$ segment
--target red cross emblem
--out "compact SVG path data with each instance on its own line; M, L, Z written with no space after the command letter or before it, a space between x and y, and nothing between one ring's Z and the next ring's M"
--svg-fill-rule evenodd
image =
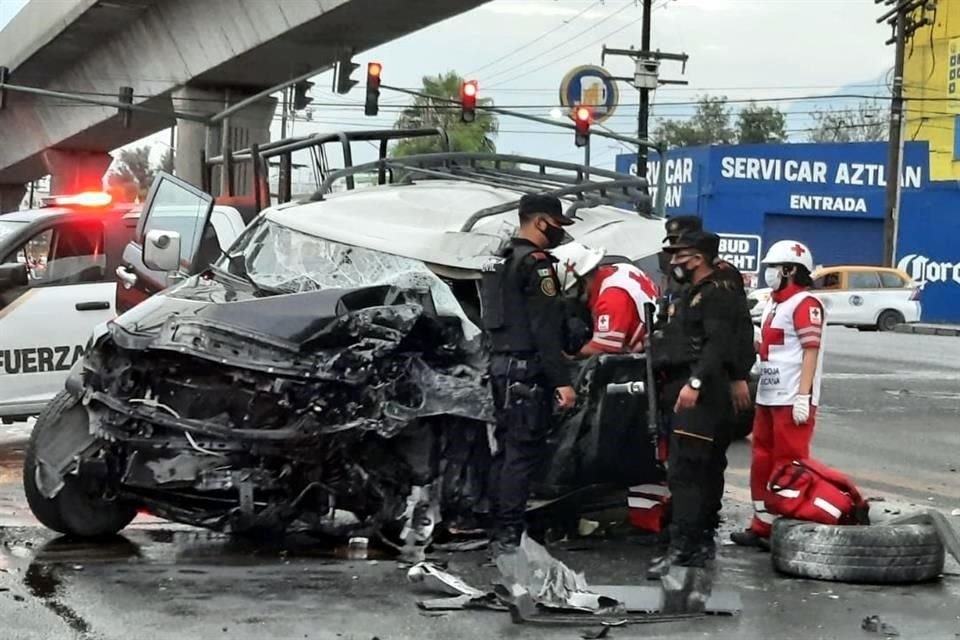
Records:
M805 248L799 244L796 244L791 250L795 253L797 257L798 257L802 256L805 252Z
M567 260L564 264L565 272L568 273L576 273L575 267L576 267L575 263L569 260Z

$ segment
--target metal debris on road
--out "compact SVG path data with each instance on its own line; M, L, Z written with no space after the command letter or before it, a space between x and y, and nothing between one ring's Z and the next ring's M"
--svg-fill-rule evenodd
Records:
M882 633L889 637L896 637L900 635L898 630L894 627L882 621L880 617L876 615L872 615L864 618L861 625L861 628L866 631L876 633Z
M469 585L459 578L430 563L423 562L415 565L409 570L407 576L410 583L422 586L423 590L455 596L466 596L470 598L477 598L486 595L486 593Z
M436 551L457 552L465 552L479 550L485 548L489 545L489 539L484 538L454 542L435 544L432 545L432 550Z

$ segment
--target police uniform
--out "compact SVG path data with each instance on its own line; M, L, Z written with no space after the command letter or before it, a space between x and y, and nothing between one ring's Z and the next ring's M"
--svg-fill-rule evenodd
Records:
M653 354L658 367L666 376L664 399L672 409L682 388L688 384L700 392L694 408L679 411L673 414L668 465L668 481L672 504L672 520L670 528L670 548L665 563L683 566L701 566L713 555L715 534L719 521L727 448L731 442L730 419L733 410L730 394L731 371L730 340L736 334L740 307L746 308L746 299L718 268L701 281L684 287L674 304L668 322L655 336ZM720 239L712 233L694 232L680 237L669 250L694 249L709 257L716 257Z
M567 360L563 353L566 335L565 315L559 295L559 284L552 258L543 250L525 239L513 238L497 260L485 269L482 286L484 327L490 338L491 358L489 371L496 410L496 451L491 466L490 481L491 511L496 529L495 534L501 544L511 546L518 543L523 530L526 506L532 476L542 462L555 390L560 387L573 385ZM525 196L520 205L520 212L547 213L562 224L573 224L561 214L559 199L542 196Z

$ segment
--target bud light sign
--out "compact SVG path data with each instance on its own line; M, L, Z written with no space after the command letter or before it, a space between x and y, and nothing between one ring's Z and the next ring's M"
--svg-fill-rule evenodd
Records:
M729 263L745 274L758 274L761 257L761 236L723 233L718 233L720 238L719 249L719 258Z

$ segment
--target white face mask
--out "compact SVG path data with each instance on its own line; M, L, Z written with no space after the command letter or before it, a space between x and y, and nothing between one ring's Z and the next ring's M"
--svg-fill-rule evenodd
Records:
M779 268L767 267L764 272L764 282L775 291L779 290L782 284L783 276Z

